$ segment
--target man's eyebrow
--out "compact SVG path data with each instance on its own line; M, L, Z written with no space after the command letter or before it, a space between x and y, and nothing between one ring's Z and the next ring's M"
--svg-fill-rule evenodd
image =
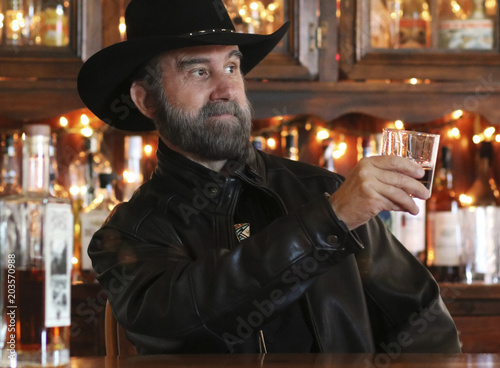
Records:
M178 70L184 70L188 68L193 65L201 64L205 64L210 62L210 59L206 58L197 57L193 57L193 58L184 59L179 61L177 65Z
M183 60L180 60L177 65L178 70L184 70L189 68L190 66L200 64L205 64L210 63L210 59L209 58L201 57L194 57L192 58L187 58ZM236 57L241 60L243 56L243 54L238 50L233 50L229 52L229 58Z
M230 55L230 57L234 56L238 57L241 60L243 57L243 55L241 51L239 50L232 50L229 55Z

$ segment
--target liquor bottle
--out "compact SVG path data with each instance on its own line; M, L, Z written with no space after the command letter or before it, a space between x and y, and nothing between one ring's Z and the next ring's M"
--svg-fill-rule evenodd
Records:
M24 27L24 23L23 4L22 0L6 0L6 7L4 11L4 19L5 19L3 23L5 28L5 44L19 46L23 45L23 40L22 35Z
M21 189L18 178L19 169L18 160L16 152L16 140L14 135L9 134L5 136L3 144L3 163L1 171L1 178L2 180L0 188L0 197L21 193Z
M143 177L141 163L143 147L142 146L142 136L127 136L125 139L125 169L123 175L123 200L129 200L132 196L134 192L143 182Z
M391 46L394 48L425 48L430 47L430 19L429 2L426 0L388 0L388 6L393 20L391 24Z
M77 158L69 164L68 171L70 183L70 192L74 201L81 201L80 209L89 205L95 199L95 192L98 187L98 173L112 173L111 163L101 151L101 144L103 136L101 132L95 132L89 137L84 137L83 141L84 147L83 151L79 154Z
M66 199L70 199L69 193L64 186L60 182L59 172L58 167L56 149L56 138L53 133L50 143L49 152L50 159L49 172L49 191L52 196L59 198Z
M92 135L83 139L84 148L77 158L70 163L68 169L68 174L70 185L70 193L72 204L74 219L74 248L73 252L75 265L81 262L81 236L80 221L79 217L82 209L88 206L95 198L96 191L99 185L98 178L98 173L112 173L111 163L101 151L101 144L103 136L101 132L94 131ZM76 266L73 272L73 280L76 282L81 281L80 271L81 267Z
M291 160L298 161L299 159L299 150L298 146L299 144L298 140L299 136L297 127L291 126L284 124L281 131L282 145L283 156Z
M500 197L493 174L492 162L493 158L493 147L492 142L484 141L480 143L478 165L476 177L472 185L466 194L469 199L469 204L463 213L464 248L466 268L466 282L471 283L477 281L482 281L486 283L499 282L499 263L498 254L500 250L500 237L499 228L500 218L499 213Z
M439 36L438 47L444 49L483 49L490 50L493 46L493 34L494 30L493 21L486 16L484 4L483 0L443 0L440 5L439 10L439 15L438 30Z
M81 270L81 275L84 282L90 282L95 280L95 275L92 266L90 258L87 253L89 244L93 235L103 224L110 213L119 202L116 198L113 186L114 174L101 173L99 176L100 188L95 199L87 207L83 208L80 214L81 240L81 260L80 264Z
M41 44L46 46L57 47L62 47L68 45L69 41L69 19L68 21L69 7L72 1L54 0L44 1L42 5L42 14L41 16L42 20L40 28Z
M451 169L451 152L449 147L443 146L441 150L441 166L439 172L439 176L431 196L427 201L427 254L426 265L437 281L442 282L458 282L463 279L461 245L461 215L459 202L457 197L453 188L453 177Z
M23 143L23 181L21 194L4 197L0 200L0 243L3 249L1 265L5 280L7 292L2 295L4 302L2 316L7 316L6 338L2 353L2 366L57 366L69 364L70 356L69 346L71 317L70 309L71 295L71 253L73 242L73 220L70 202L55 198L49 195L49 153L50 125L24 125L25 139Z
M392 232L407 249L411 253L421 262L425 264L426 224L426 201L418 198L413 199L419 208L419 212L417 215L413 215L406 212L396 211L391 211L391 217L390 224Z

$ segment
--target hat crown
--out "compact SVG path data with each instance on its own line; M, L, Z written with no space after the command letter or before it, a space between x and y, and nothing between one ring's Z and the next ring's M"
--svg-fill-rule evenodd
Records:
M179 36L210 29L234 29L233 24L225 7L222 0L132 0L126 10L125 16L127 28L127 39L141 38L146 37Z

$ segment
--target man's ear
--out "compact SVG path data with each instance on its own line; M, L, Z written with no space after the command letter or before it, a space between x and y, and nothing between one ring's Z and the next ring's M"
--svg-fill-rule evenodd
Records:
M155 114L154 108L150 102L150 97L147 91L144 87L140 82L134 81L131 86L130 91L131 98L134 103L137 107L141 113L152 120L154 120Z

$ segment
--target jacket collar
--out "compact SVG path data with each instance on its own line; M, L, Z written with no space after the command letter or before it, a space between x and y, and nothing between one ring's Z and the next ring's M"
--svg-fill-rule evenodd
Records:
M199 184L202 182L214 181L218 182L224 178L226 180L230 178L238 177L245 181L260 185L265 183L265 166L262 158L255 148L250 146L244 159L240 161L231 160L227 162L219 173L209 169L202 165L191 160L166 146L160 137L157 152L157 165L154 175L163 180L168 180L173 176L177 177L190 187L194 184Z

